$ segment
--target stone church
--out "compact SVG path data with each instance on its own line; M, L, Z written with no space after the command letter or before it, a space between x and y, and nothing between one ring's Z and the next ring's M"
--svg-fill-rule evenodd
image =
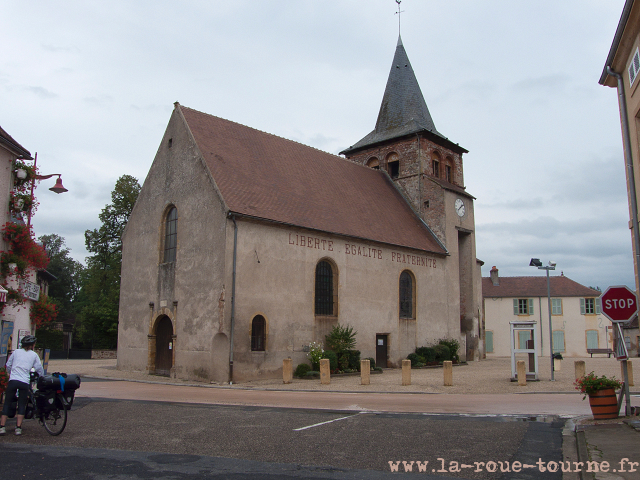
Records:
M176 104L163 138L124 233L118 345L118 368L191 379L226 382L281 375L282 360L291 357L294 365L305 362L309 342L321 342L335 324L353 326L362 358L373 357L379 366L397 367L414 349L446 337L460 340L462 359L477 360L482 356L481 282L480 263L476 258L473 199L464 186L462 155L468 151L441 134L435 126L402 43L399 39L375 129L338 156Z

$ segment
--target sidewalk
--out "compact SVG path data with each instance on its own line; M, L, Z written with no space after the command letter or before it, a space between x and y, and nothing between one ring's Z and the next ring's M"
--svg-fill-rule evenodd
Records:
M332 393L333 409L375 408L384 402L388 405L388 411L415 411L434 412L531 414L542 412L547 413L573 416L566 425L563 446L563 462L584 462L583 473L564 473L564 480L591 480L640 479L640 466L627 462L640 462L640 416L598 421L586 414L589 410L588 402L573 386L574 360L585 360L586 372L595 371L597 375L621 377L619 361L604 357L563 359L561 370L554 373L556 381L551 382L549 365L541 365L540 381L521 386L510 380L510 359L496 358L454 367L453 374L454 386L443 387L443 369L419 369L411 371L411 386L401 386L401 369L389 369L378 375L371 375L371 384L367 386L360 385L360 376L333 376L329 385L321 385L319 380L294 379L291 384L283 384L281 379L265 379L229 385L220 385L148 375L142 372L117 371L115 360L55 360L49 362L49 372L59 371L79 374L83 377L130 381L146 384L207 387L192 395L194 401L282 406L303 404L310 408L308 396L321 392ZM399 395L390 402L379 394L414 394L416 400L424 398L417 410L416 403L405 395ZM640 407L640 388L631 386L631 406ZM589 466L586 462L595 462L606 470L609 464L608 471L588 472ZM143 396L146 389L141 386L129 390ZM120 395L115 387L105 388L109 395ZM640 362L634 359L636 369L640 369ZM624 457L629 461L620 465ZM364 393L372 395L353 396Z

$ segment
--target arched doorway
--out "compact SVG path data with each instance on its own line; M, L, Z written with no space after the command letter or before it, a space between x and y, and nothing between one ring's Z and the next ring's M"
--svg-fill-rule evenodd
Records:
M173 355L172 346L173 326L169 316L163 316L158 321L156 327L156 348L155 371L156 375L170 376L170 371L173 365Z

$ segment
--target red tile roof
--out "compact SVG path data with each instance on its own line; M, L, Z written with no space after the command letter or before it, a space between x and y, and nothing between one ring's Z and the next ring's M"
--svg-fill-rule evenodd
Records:
M499 286L494 286L490 278L485 276L482 280L483 297L487 298L510 297L518 297L522 298L531 297L547 297L547 289L546 274L534 277L499 277ZM550 288L551 296L556 297L599 297L601 292L584 286L572 280L565 276L550 276Z
M183 115L230 212L295 226L441 254L447 253L433 234L413 211L388 177L383 173L308 146L185 107L175 105Z

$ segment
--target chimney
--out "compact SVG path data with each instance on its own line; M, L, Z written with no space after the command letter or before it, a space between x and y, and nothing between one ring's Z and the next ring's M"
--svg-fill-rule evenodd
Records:
M495 286L499 286L499 281L498 268L497 270L496 266L493 266L490 272L490 277L493 285Z

